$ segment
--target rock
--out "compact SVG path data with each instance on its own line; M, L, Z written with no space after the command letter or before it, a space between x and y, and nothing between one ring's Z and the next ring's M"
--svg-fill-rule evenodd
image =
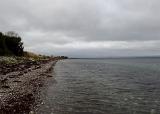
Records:
M19 67L19 65L14 66L13 72L10 72L10 73L6 75L0 76L0 78L2 77L4 78L0 80L1 86L2 87L0 92L1 94L0 98L0 114L2 114L1 111L11 111L11 113L15 114L19 114L19 112L16 112L20 109L21 109L20 111L26 111L27 107L29 109L30 106L34 103L36 95L38 94L40 87L42 87L44 83L45 79L47 79L47 75L49 77L53 76L49 73L46 73L47 70L52 68L54 62L56 62L57 61L53 61L47 62L45 61L41 63L39 62L37 63L41 65L35 66L35 63L33 63L33 65L27 63L27 64L24 63L25 68L22 67L22 63ZM29 114L34 114L33 110L29 112ZM39 69L34 69L35 67ZM25 74L24 71L27 71ZM12 111L15 110L15 113ZM11 66L10 68L12 69ZM29 68L30 70L27 69ZM2 109L3 107L3 110L1 110Z
M32 111L30 111L29 114L36 114Z
M6 88L7 89L11 87L7 85L3 85L2 88Z
M54 77L51 75L47 75L47 77Z

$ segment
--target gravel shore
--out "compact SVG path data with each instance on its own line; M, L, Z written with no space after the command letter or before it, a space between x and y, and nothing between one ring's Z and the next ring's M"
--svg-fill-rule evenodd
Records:
M46 61L30 62L29 62L18 64L2 66L0 66L0 114L27 114L30 112L30 108L33 103L34 103L35 99L38 94L39 88L42 87L46 79L47 78L52 77L51 73L53 69L53 67L56 63L58 61L54 60L50 60Z

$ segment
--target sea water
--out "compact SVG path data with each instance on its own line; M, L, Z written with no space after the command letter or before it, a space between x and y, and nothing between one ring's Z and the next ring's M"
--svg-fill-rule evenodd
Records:
M54 69L53 77L49 84L41 93L41 99L43 103L39 105L36 111L39 114L160 114L160 58L120 58L118 59L71 59L59 61L56 65Z

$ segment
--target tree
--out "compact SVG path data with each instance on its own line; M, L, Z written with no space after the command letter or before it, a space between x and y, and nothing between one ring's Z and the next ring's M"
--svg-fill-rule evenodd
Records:
M5 37L7 48L8 46L8 49L12 51L14 55L18 56L22 56L23 54L23 48L24 50L23 43L21 41L21 37L19 37L19 35L17 33L13 32L7 32L6 39Z
M13 31L9 31L5 33L6 36L13 37L19 37L18 33L17 33Z
M4 34L0 32L0 55L11 55L22 56L23 54L23 42L21 41L21 37L16 33L12 31L9 32L7 32L4 36Z
M0 32L0 55L4 55L6 50L5 48L6 48L5 42L5 38L2 32Z

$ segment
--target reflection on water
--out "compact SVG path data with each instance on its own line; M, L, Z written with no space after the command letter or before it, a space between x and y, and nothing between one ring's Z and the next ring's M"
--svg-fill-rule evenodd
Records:
M36 111L39 114L160 114L160 59L155 59L149 58L151 59L117 59L95 60L67 60L58 62L55 68L55 79L52 79L50 85L46 89L41 92L41 99L44 101L40 105Z

